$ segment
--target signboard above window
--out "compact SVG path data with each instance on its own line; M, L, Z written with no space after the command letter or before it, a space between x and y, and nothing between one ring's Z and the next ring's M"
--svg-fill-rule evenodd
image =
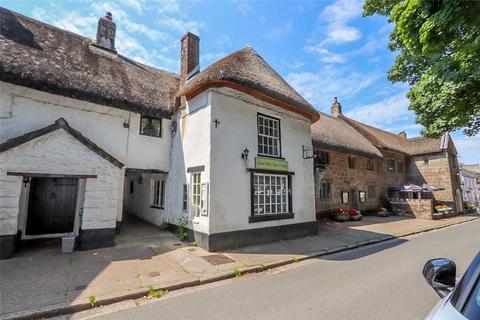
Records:
M260 169L278 171L288 171L288 162L284 160L280 159L267 158L261 157L256 157L255 160L255 165L256 169Z

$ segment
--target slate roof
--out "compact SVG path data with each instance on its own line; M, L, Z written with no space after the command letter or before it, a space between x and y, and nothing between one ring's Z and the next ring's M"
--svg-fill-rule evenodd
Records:
M42 136L60 129L64 129L68 133L71 135L88 148L116 166L120 168L124 168L124 164L118 160L113 156L89 139L80 132L70 126L67 121L63 118L58 118L53 124L27 133L8 140L0 144L0 153L13 149L16 147L26 143Z
M381 152L367 139L360 133L341 119L335 118L323 113L320 113L320 120L313 124L311 128L312 132L312 145L316 148L331 150L346 153L350 153L368 157L377 157L382 158Z
M4 8L0 8L0 80L11 83L69 97L149 115L170 118L179 84L178 75L141 64L120 55L114 54L94 46L92 40L24 16Z
M195 75L181 87L179 95L185 95L190 98L196 95L209 87L230 87L249 94L268 102L302 115L314 122L318 120L320 116L316 109L297 92L251 47L247 47L233 53L214 63L201 72Z

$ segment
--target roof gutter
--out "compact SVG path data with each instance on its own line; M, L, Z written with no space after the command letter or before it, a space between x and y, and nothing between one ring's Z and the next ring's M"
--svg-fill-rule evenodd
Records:
M316 112L308 112L291 104L286 103L276 98L274 98L259 91L242 85L234 82L223 80L211 80L204 83L202 83L187 90L181 90L178 94L178 96L184 96L188 99L190 99L209 88L216 87L228 87L247 94L265 102L278 106L286 110L293 112L302 116L308 119L313 123L314 123L320 119L320 114Z

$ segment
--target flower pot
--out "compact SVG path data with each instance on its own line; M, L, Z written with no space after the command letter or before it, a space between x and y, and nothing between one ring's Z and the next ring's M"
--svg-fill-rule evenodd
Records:
M432 214L432 219L434 220L438 220L444 218L444 214L442 213L436 213Z
M360 221L362 219L362 215L361 214L357 214L359 215L350 216L350 220L353 221Z
M332 218L334 221L341 222L345 222L349 220L349 217L347 215L337 214L335 215L333 215Z
M382 217L388 217L390 215L388 211L379 211L378 213L377 211L377 216Z

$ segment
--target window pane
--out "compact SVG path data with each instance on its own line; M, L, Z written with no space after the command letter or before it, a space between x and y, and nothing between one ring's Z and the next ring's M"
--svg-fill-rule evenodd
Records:
M253 176L253 181L255 182L253 192L253 214L269 214L288 213L288 197L287 193L288 183L287 177L283 175L255 174Z
M145 135L157 137L161 137L161 119L146 117L141 116L140 130L140 134Z

